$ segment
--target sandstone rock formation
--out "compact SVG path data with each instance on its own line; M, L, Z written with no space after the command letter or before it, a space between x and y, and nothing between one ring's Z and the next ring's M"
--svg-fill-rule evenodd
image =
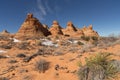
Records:
M0 33L3 34L8 34L10 33L6 30L4 30Z
M48 25L44 24L43 23L43 27L47 29L48 31L49 29Z
M67 25L66 29L61 30L64 32L64 35L68 35L72 37L79 37L84 35L83 31L79 29L78 31L71 21L70 20L67 24Z
M78 30L76 28L71 21L67 23L67 27L66 30L72 32L76 32Z
M94 36L98 37L99 36L97 32L93 30L93 26L91 25L87 26L89 27L84 26L82 30L85 36Z
M27 17L24 22L21 26L19 30L16 34L15 37L18 38L25 38L30 37L28 38L33 37L37 37L48 36L50 33L47 29L43 27L43 25L39 22L40 21L36 18L32 16L34 15L29 13L27 16Z
M3 30L0 34L0 35L7 36L11 37L12 33L11 35L7 30Z
M63 35L62 28L56 20L54 21L53 22L53 23L50 29L49 30L53 36L62 35Z

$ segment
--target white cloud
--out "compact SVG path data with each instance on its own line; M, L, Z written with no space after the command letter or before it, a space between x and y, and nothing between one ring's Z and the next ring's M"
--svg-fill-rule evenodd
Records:
M47 10L48 13L53 13L53 11L49 5L48 1L46 0L45 2L45 6Z
M44 16L45 14L46 16L47 12L43 3L42 0L37 0L37 6L40 11Z
M61 6L63 5L59 5L59 0L36 0L37 2L37 7L36 5L37 9L35 9L34 13L36 17L40 19L41 20L45 20L45 16L47 16L49 14L55 14L53 15L57 18L58 15L57 14L60 10L61 12ZM66 0L63 2L68 3L69 3L70 0ZM49 3L53 2L52 3L52 4Z
M49 6L50 4L49 5L49 0L36 0L37 2L37 8L34 12L35 16L37 16L37 17L41 19L39 20L45 20L45 16L49 15L47 14L52 14L54 10Z

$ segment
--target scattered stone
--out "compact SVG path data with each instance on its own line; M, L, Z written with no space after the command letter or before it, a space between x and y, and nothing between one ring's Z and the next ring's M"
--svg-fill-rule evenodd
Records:
M60 66L57 64L55 66L55 70L58 70Z

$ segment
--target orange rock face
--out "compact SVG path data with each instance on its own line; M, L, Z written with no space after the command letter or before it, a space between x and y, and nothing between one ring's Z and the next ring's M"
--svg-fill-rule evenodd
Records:
M53 36L62 35L63 35L62 28L57 21L53 21L53 23L50 29L49 30Z
M66 31L67 29L67 31L76 32L77 30L75 26L74 26L72 22L68 22L67 25Z
M62 30L64 34L65 35L74 36L76 33L77 29L76 28L70 20L67 24L67 25L66 29L62 29Z
M87 27L85 26L81 29L78 28L78 29L74 26L72 22L68 22L67 25L66 29L62 29L62 30L64 34L65 35L69 35L70 37L74 37L87 36L94 36L98 37L99 36L97 32L93 30L92 25L91 25Z
M85 36L94 36L98 37L99 36L97 32L93 30L92 25L87 26L89 27L85 27L81 30L83 31Z
M18 32L17 32L15 37L19 38L22 37L37 37L48 36L50 33L47 29L43 27L43 26L39 21L37 18L33 17L33 14L28 14L27 17L21 26Z

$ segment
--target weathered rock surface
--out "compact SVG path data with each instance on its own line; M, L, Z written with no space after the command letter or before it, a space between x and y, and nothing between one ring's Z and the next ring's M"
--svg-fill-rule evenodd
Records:
M68 35L72 37L76 37L85 36L94 36L98 37L99 36L97 32L93 30L92 25L91 25L87 27L85 26L81 29L78 28L78 29L74 26L72 22L68 22L67 25L66 29L62 29L62 30L64 34L64 35Z
M53 21L53 23L50 29L49 30L53 36L62 35L63 35L62 28L57 21Z
M99 36L97 32L93 30L93 26L91 25L87 26L89 27L84 26L82 30L85 36L94 36L98 37Z
M19 38L30 37L28 38L33 37L39 37L48 36L50 33L47 29L43 27L43 26L39 21L37 18L33 17L33 14L28 14L27 17L24 22L21 26L18 32L16 33L15 37Z

